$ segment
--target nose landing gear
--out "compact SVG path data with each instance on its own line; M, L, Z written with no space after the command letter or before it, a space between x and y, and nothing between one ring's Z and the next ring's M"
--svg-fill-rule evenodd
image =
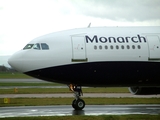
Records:
M74 94L75 98L72 103L72 107L76 110L81 110L85 107L85 103L84 100L83 100L79 97L83 95L82 91L81 86L77 86L77 85L70 84L69 87L69 88Z

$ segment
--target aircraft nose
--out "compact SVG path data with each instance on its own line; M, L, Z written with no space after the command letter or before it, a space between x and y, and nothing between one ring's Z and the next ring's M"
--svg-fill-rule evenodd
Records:
M23 72L21 71L22 69L22 55L19 53L15 53L15 54L11 56L8 60L8 64L14 69L20 72Z

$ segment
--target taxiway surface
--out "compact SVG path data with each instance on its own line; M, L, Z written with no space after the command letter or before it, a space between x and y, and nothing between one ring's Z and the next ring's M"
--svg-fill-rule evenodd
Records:
M0 118L9 117L14 117L39 116L58 116L75 115L118 115L135 114L142 114L159 115L160 113L160 105L85 105L87 106L83 109L85 110L76 111L69 105L61 105L57 106L34 106L16 107L0 107Z

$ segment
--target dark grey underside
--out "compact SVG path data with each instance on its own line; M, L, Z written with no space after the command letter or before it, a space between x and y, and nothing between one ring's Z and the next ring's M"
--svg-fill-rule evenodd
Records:
M25 74L41 79L48 81L67 84L75 84L85 86L94 86L101 87L99 86L105 87L110 86L114 87L115 86L160 86L160 62L139 62L135 61L131 62L124 61L118 62L110 62L106 61L108 62L87 62L75 64L64 65L53 67L45 68L27 72Z

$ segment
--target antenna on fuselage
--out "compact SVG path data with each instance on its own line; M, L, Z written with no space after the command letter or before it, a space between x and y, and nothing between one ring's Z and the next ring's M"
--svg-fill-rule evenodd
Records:
M88 28L90 28L91 24L92 23L89 23Z

